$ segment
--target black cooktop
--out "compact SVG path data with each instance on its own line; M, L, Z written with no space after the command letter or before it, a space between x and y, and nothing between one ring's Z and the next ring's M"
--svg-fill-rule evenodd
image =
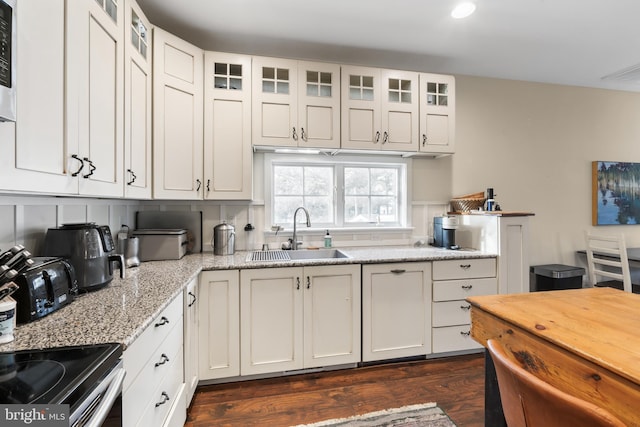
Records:
M84 396L88 394L95 386L118 362L122 354L122 350L120 344L100 344L96 345L67 347L38 350L30 350L0 353L0 404L69 404L72 411L75 404L82 401Z

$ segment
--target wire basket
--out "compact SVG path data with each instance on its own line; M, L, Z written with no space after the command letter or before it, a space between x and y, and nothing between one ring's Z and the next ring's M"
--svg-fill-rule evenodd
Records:
M468 212L472 210L476 210L479 208L484 206L486 198L458 198L450 200L451 207L453 212Z

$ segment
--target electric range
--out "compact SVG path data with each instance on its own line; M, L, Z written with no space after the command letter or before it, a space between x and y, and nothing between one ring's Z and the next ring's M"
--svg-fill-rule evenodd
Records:
M58 404L69 405L69 418L71 426L97 425L121 425L121 391L124 372L121 359L122 349L119 344L100 344L92 345L9 352L0 352L0 405L21 405Z

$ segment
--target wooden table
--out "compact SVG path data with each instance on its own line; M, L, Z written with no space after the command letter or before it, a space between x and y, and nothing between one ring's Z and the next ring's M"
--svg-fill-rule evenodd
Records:
M473 338L485 346L488 339L494 339L500 342L511 356L532 373L560 389L605 408L631 426L640 426L640 296L609 288L586 288L524 294L495 295L471 297L467 299L471 305L471 333ZM487 368L485 425L494 427L504 424L504 419L499 420L502 407L496 408L497 383L490 357L486 356Z

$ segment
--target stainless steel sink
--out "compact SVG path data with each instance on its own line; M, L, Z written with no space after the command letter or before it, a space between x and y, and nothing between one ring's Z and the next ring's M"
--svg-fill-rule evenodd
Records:
M289 250L255 251L250 253L247 258L247 261L278 261L301 260L337 259L346 258L351 258L346 254L340 250L334 249L308 250Z
M341 251L336 249L325 249L315 250L311 249L309 250L292 250L289 255L292 260L306 260L327 259L331 259L350 258L348 255Z

